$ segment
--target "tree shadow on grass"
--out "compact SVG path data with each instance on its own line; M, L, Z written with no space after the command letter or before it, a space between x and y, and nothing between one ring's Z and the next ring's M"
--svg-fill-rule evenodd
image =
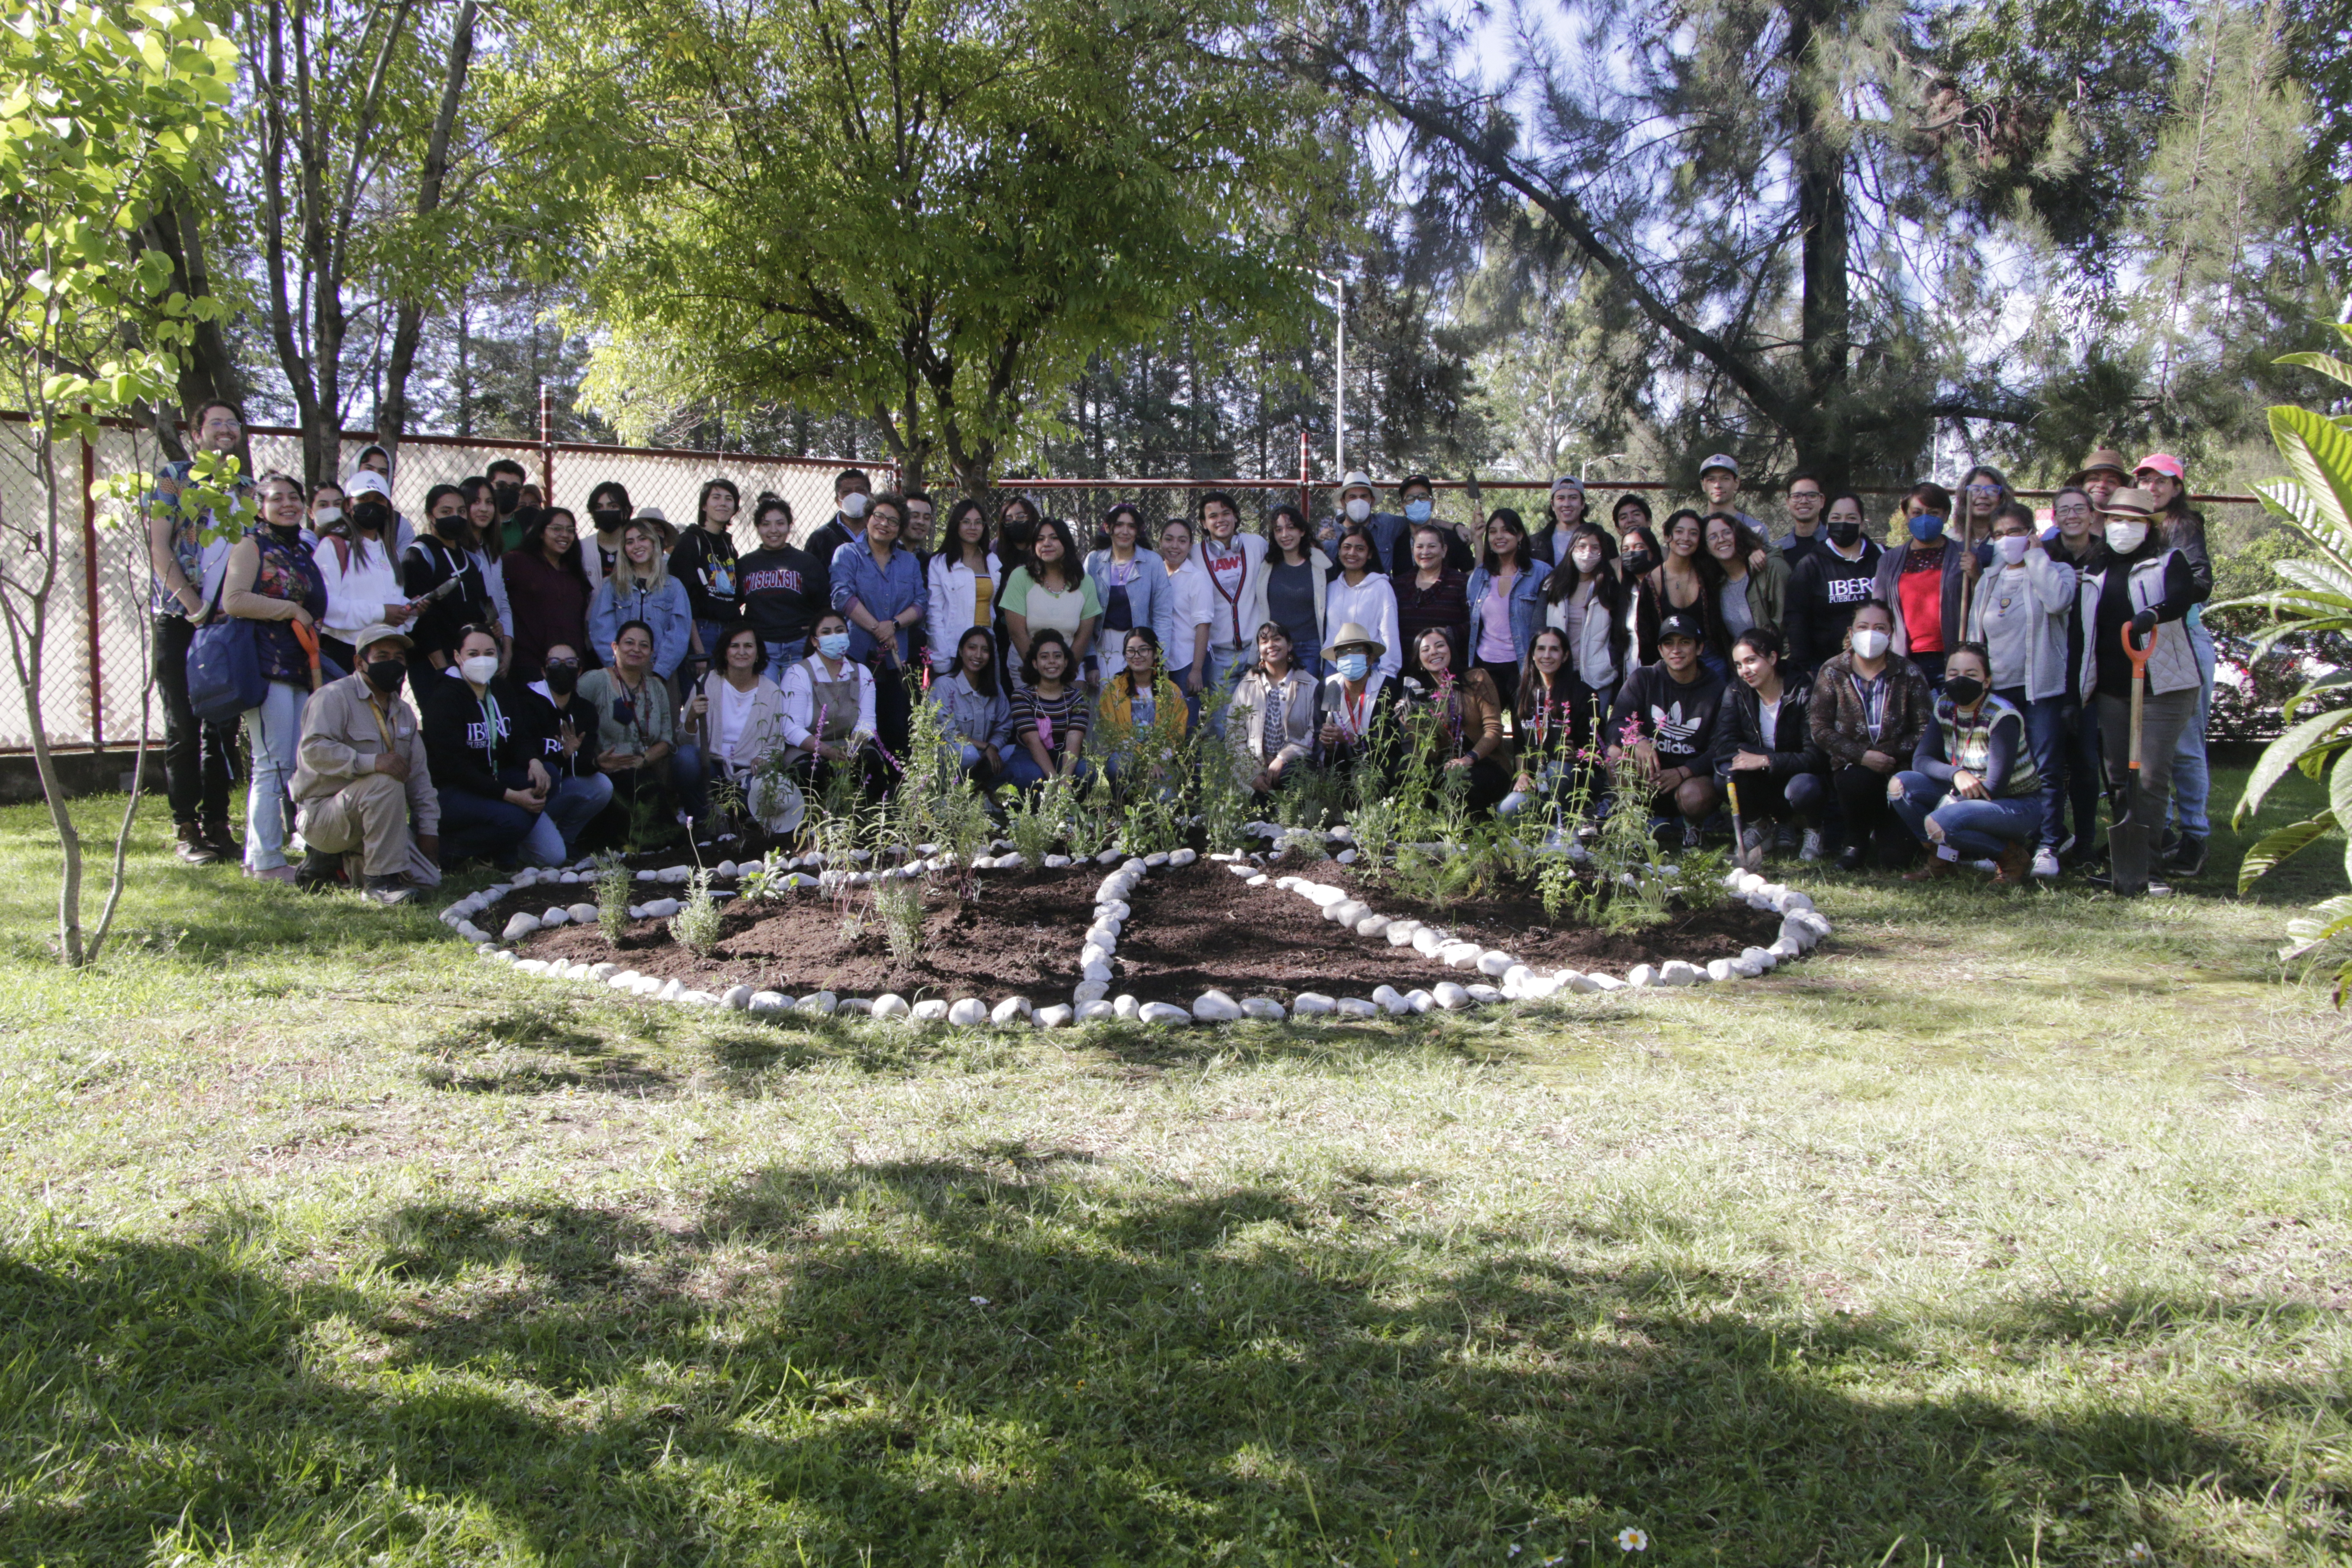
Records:
M2315 1429L2341 1392L2280 1382L2263 1408L2199 1425L2183 1397L2003 1401L1994 1378L1928 1378L1955 1335L1997 1338L2011 1358L2154 1354L2177 1321L2246 1316L2291 1335L2309 1314L2286 1304L2021 1302L1974 1325L1805 1318L1790 1298L1698 1268L1580 1272L1503 1236L1467 1238L1394 1226L1410 1173L1364 1172L1307 1194L1275 1187L1140 1195L1094 1180L1082 1155L1023 1146L969 1159L754 1173L715 1198L689 1230L561 1203L411 1206L341 1244L373 1261L349 1283L303 1281L258 1264L251 1237L194 1247L62 1237L0 1260L0 1561L67 1563L142 1560L157 1542L226 1542L300 1562L465 1560L509 1552L569 1562L1484 1562L1521 1542L1540 1557L1641 1524L1663 1562L1875 1563L1900 1535L1955 1563L2025 1561L2039 1526L2043 1562L2106 1561L2145 1538L2170 1563L2244 1561L2198 1539L2169 1540L2144 1497L2199 1489L2252 1513L2284 1492L2341 1521L2347 1497L2286 1435Z

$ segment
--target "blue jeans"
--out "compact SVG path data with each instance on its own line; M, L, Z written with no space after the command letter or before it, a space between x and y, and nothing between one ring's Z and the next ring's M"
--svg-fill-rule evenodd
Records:
M442 838L446 856L483 858L505 868L520 864L540 867L560 866L564 859L562 833L545 810L535 813L509 802L445 786L439 793Z
M1921 671L1931 691L1941 691L1948 656L1944 651L1931 652L1916 652L1909 655L1909 658Z
M2177 812L2181 834L2201 839L2210 836L2209 806L2210 784L2205 739L2216 676L2216 651L2211 633L2203 625L2201 616L2193 611L2185 623L2200 679L2195 712L2176 750L2172 776L2173 806Z
M541 816L541 826L551 826L557 838L558 860L532 860L529 863L552 865L570 856L585 827L603 811L613 796L614 782L605 774L598 773L579 777L566 777L557 784ZM539 830L534 828L534 841L539 840Z
M1927 826L1932 820L1947 844L1968 858L1991 858L2031 841L2041 827L2042 809L2039 795L1982 800L1949 798L1949 786L1907 769L1895 775L1905 790L1901 797L1889 800L1890 807L1919 843L1930 844Z
M243 724L252 752L252 773L248 785L245 866L257 872L287 866L285 850L289 820L287 805L297 763L302 717L310 694L308 688L274 680L268 683L263 703L243 714Z
M719 654L719 641L722 629L721 623L714 620L698 620L694 622L696 632L699 638L704 656L711 668L717 667ZM689 648L688 662L691 662L693 656Z
M1202 694L1202 702L1213 701L1221 692L1229 692L1238 682L1240 672L1255 660L1255 647L1236 648L1222 652L1213 647L1207 653L1208 666ZM1222 716L1216 727L1220 736L1224 732Z
M1046 776L1024 745L1011 753L1004 774L1008 781L1024 788L1043 784ZM1091 762L1081 758L1073 774L1081 784L1090 779L1094 771Z
M2068 805L2071 799L2077 842L2086 849L2095 837L2100 783L2096 722L2085 723L2080 700L2063 696L2020 701L2019 695L2004 694L2025 712L2027 742L2040 777L2042 815L2039 844L2054 853L2067 837Z
M1200 721L1202 700L1202 695L1192 692L1187 684L1192 666L1189 661L1182 666L1168 668L1167 673L1183 697L1186 704L1190 725L1196 727Z
M762 645L767 659L765 673L766 677L780 685L784 669L791 664L806 656L807 650L803 644L781 641L763 641Z

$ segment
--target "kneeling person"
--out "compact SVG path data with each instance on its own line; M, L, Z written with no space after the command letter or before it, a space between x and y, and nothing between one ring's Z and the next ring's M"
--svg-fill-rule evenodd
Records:
M1648 801L1618 801L1617 810L1646 808L1661 830L1679 816L1684 847L1699 844L1701 824L1715 811L1719 796L1712 767L1724 686L1699 660L1704 634L1696 615L1677 612L1662 617L1657 637L1659 662L1636 668L1625 680L1612 716L1612 738L1606 755L1612 766L1629 753L1642 765L1651 793Z
M1748 839L1739 848L1751 856L1761 856L1766 823L1780 823L1785 836L1791 825L1803 828L1801 859L1815 861L1822 856L1820 822L1830 800L1828 756L1812 741L1806 686L1783 682L1780 667L1784 646L1778 631L1756 626L1740 634L1734 643L1733 664L1740 684L1730 688L1720 723L1715 763L1717 780L1736 793L1735 805Z
M299 825L308 853L297 874L297 884L313 889L328 887L348 856L358 855L362 872L354 880L370 899L388 906L406 903L419 891L407 874L415 851L428 866L438 863L440 809L415 714L399 697L412 639L380 622L362 630L354 641L360 669L319 689L305 705L293 788Z
M1982 644L1960 643L1948 655L1945 686L1933 703L1934 721L1921 734L1910 769L1896 774L1887 788L1891 808L1931 855L1923 867L1906 875L1906 880L1926 880L1950 875L1963 858L1995 858L1997 886L2025 882L2043 817L2039 782L2022 711L1990 690L1990 660Z

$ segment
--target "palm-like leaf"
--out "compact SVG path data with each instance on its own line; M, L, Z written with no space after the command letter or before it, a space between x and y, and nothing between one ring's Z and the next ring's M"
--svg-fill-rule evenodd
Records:
M2333 812L2323 812L2317 816L2272 831L2251 847L2240 867L2237 890L2243 895L2254 881L2338 826Z
M2296 692L2284 705L2284 717L2290 722L2294 721L2299 709L2307 703L2331 691L2339 690L2352 685L2352 671L2339 670L2314 680Z
M2338 895L2313 906L2308 914L2292 919L2287 925L2291 942L2280 951L2280 959L2289 962L2305 955L2319 945L2352 929L2352 895Z
M2233 818L2241 824L2259 810L2270 789L2309 753L2332 751L2345 743L2337 735L2348 724L2352 724L2352 708L2320 714L2297 723L2266 747L2251 775Z
M2308 492L2315 516L2310 531L2322 546L2344 557L2352 524L2352 435L2315 412L2290 405L2278 405L2268 411L2273 436L2293 475Z
M2278 357L2273 363L2314 370L2352 386L2352 364L2332 354L2312 352L2299 352Z

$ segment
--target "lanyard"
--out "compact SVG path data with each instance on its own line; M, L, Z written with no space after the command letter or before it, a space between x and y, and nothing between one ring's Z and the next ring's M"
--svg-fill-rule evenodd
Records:
M1203 553L1204 569L1215 592L1228 603L1234 631L1234 641L1238 645L1242 639L1238 617L1238 596L1246 578L1248 561L1246 552L1242 550L1236 542L1233 548L1233 555ZM1236 559L1238 566L1234 591L1227 594L1217 576L1219 562Z
M480 700L480 707L485 720L486 731L485 744L486 763L490 771L495 773L497 769L497 749L502 716L495 700L486 687Z

